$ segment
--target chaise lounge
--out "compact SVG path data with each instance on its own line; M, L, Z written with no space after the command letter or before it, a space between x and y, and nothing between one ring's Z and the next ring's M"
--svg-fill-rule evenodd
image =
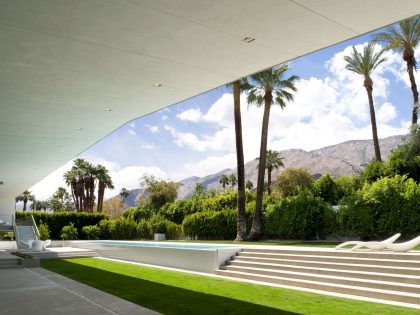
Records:
M417 237L407 242L394 244L395 243L374 242L364 242L359 244L355 246L351 249L353 251L364 248L376 250L389 250L397 252L405 252L410 250L420 244L420 236Z
M349 242L345 242L335 247L336 250L341 249L347 249L342 247L345 247L351 245L360 245L368 242L358 241L347 241ZM394 243L401 235L402 234L398 233L385 240L380 242L375 242L377 243L384 244L382 243L389 244ZM351 248L354 249L354 248L355 247Z

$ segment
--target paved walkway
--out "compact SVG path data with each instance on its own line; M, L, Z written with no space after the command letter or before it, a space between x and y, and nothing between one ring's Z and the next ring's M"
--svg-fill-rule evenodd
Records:
M27 269L22 268L18 269L6 269L0 270L0 293L1 301L0 314L44 314L75 314L80 315L87 314L91 315L98 314L125 314L158 315L158 313L117 297L72 280L42 268L35 268Z

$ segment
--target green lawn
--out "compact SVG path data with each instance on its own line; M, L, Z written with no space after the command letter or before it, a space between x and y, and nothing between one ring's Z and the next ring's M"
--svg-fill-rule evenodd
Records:
M420 314L419 310L340 298L304 292L203 276L140 266L132 264L115 262L92 258L82 258L80 259L52 260L42 260L41 265L45 268L130 301L165 314L183 315L188 314L251 314L255 315L286 314L309 314L313 315L340 314L379 314L383 315L408 314Z

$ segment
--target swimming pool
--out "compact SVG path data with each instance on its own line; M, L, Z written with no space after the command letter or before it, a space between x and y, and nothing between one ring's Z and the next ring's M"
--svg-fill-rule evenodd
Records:
M239 251L242 249L236 245L203 244L189 243L163 242L131 241L115 241L105 240L103 241L72 241L66 244L74 247L90 249L94 249L101 257L117 259L175 268L208 273L212 273L222 265Z
M140 247L147 247L170 248L192 249L205 250L209 250L227 248L238 248L234 245L229 245L207 244L183 243L168 242L162 243L164 242L155 242L133 241L90 241L90 243L113 245L133 246Z

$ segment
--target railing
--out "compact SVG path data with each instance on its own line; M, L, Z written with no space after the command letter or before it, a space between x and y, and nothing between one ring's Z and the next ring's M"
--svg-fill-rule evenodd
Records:
M19 233L17 228L16 225L15 215L12 215L12 220L13 230L15 235L15 239L17 243L19 240Z
M33 216L34 215L30 215L32 228L33 228L36 238L37 239L39 239L40 236L38 228Z

